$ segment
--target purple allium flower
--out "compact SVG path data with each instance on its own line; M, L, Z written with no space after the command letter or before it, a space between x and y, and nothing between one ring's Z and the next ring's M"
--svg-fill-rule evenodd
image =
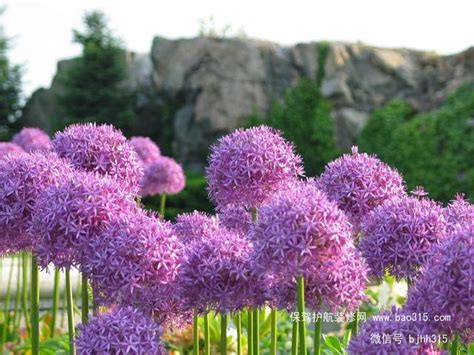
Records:
M160 149L150 138L137 136L138 137L131 137L129 141L132 147L138 155L143 164L149 164L158 159L161 155Z
M458 231L433 249L432 255L424 267L420 276L409 290L406 308L410 311L415 312L427 313L432 322L432 326L440 333L459 334L468 342L474 340L474 221L471 221L471 225ZM434 316L450 316L449 320L435 322Z
M10 154L0 160L0 255L19 251L24 248L30 248L32 240L28 232L34 211L38 208L36 203L38 195L50 185L57 185L67 176L73 172L73 168L55 154L48 152L32 152L34 153L14 155Z
M348 243L352 243L352 227L347 218L334 202L329 201L323 192L319 191L312 180L303 182L296 182L274 195L271 201L259 208L258 213L258 223L252 226L249 235L255 246L255 258L263 268L270 268L273 272L297 276L309 269L311 265L318 264L330 259L335 255L339 255L344 246Z
M89 124L75 124L68 127L63 131L56 133L55 137L52 142L54 150L62 157L68 159L75 168L108 176L118 181L126 190L135 195L139 192L141 179L143 175L142 166L137 155L121 132L110 125L98 125L91 123Z
M35 236L34 244L35 252L42 267L47 267L51 262L60 267L77 266L82 263L83 256L89 252L88 248L93 247L94 239L101 237L102 229L112 218L135 211L138 207L132 197L126 192L121 187L115 180L96 174L75 171L67 176L61 176L62 181L41 191L38 195L37 204L33 212L30 233Z
M227 205L229 206L219 207L218 210L218 216L220 225L224 227L239 233L243 235L247 235L252 224L252 218L251 214L245 207L239 206L235 206Z
M474 205L465 200L462 194L457 195L455 200L451 202L449 206L445 208L444 212L447 223L447 233L450 234L460 229L467 227L474 219Z
M208 309L212 309L220 313L238 310L245 306L247 301L247 289L251 271L249 267L250 263L251 243L239 235L228 230L222 228L221 231L208 238L197 241L188 246L187 255L181 267L179 278L180 291L188 307L203 312Z
M45 132L40 129L36 128L24 128L12 138L12 142L18 145L23 148L27 152L31 152L37 150L46 151L51 149L51 141L49 137Z
M219 139L218 143L212 147L208 165L206 172L210 197L219 207L231 204L241 205L245 207L257 207L264 202L285 183L290 179L294 179L303 174L302 159L296 154L293 144L285 141L280 132L265 126L261 126L243 130L238 130Z
M356 336L352 337L347 350L350 355L369 354L400 354L409 355L444 354L443 350L437 349L435 345L426 343L418 344L416 342L419 336L437 336L428 329L423 322L407 320L409 315L402 310L397 310L393 307L391 311L384 311L362 324L360 331ZM389 337L391 341L386 341Z
M362 238L359 247L371 270L372 275L379 278L387 271L398 279L405 278L412 280L418 275L420 267L427 261L432 246L438 243L444 238L446 230L446 223L441 206L430 199L424 198L419 199L411 196L404 196L391 199L386 201L370 213L362 224Z
M162 331L157 323L137 310L130 307L125 308L116 308L108 313L100 314L90 320L88 324L83 324L79 325L79 334L76 339L77 355L105 355L109 354L122 355L139 355L143 354L156 355L164 355L167 353L161 343L160 339Z
M193 211L195 212L179 214L173 227L180 239L184 244L188 244L194 241L198 241L210 237L216 233L218 233L220 229L218 220L215 216L211 216L203 212Z
M22 148L18 145L14 143L8 142L0 142L0 158L1 158L9 154L19 154L24 152L23 148Z
M182 191L185 186L185 176L182 167L172 158L162 156L146 166L144 172L142 183L141 196L151 196L159 194L176 194Z
M339 206L349 217L356 228L357 229L360 222L363 217L386 200L396 196L405 195L405 188L403 179L398 172L379 160L377 157L368 155L365 153L359 153L357 147L352 147L352 155L346 154L327 165L321 176L315 181L318 188L325 192L330 200L336 201Z
M89 252L84 257L81 270L90 276L97 298L107 304L114 303L124 303L134 305L134 301L144 292L155 285L166 285L175 279L179 268L182 245L173 231L171 223L160 219L142 210L136 212L124 214L120 217L111 219L103 230L99 238L92 238L89 243Z

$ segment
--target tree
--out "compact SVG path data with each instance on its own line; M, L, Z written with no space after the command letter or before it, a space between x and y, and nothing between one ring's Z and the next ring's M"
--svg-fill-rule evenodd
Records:
M59 99L66 115L66 123L91 121L101 123L111 123L123 130L129 130L134 117L134 93L122 85L127 76L126 54L121 41L114 37L111 31L107 26L107 21L103 13L95 11L86 14L84 18L85 30L81 32L74 29L74 41L82 46L82 56L75 61L62 80L65 88L64 95Z
M11 132L17 125L21 107L21 67L17 65L12 65L7 55L10 47L9 39L4 34L3 26L0 26L0 140L7 140L10 138ZM2 14L4 9L0 9L0 14Z

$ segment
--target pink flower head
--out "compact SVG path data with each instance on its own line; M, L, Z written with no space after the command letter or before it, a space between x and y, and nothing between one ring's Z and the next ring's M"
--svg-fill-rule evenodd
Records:
M447 208L445 208L444 213L447 223L447 233L450 234L460 229L467 227L474 219L474 205L465 200L463 195L459 194L461 195L457 195L455 200L451 202Z
M84 258L81 270L90 276L94 290L98 298L106 303L127 303L133 305L135 300L141 298L140 294L157 285L165 285L173 281L178 272L182 245L175 234L170 223L160 219L142 210L132 213L127 213L117 218L112 218L102 232L99 238L90 239L88 251Z
M336 202L341 209L349 216L356 229L363 217L386 200L396 196L405 195L405 188L403 179L398 172L382 162L374 156L367 155L366 153L359 153L357 147L353 147L351 155L346 154L327 165L324 172L316 181L316 186L326 193L329 199Z
M313 181L296 182L287 188L280 191L266 204L260 207L258 211L258 223L251 228L249 235L255 246L255 256L263 268L270 268L276 273L284 273L294 276L298 276L313 265L322 263L336 255L340 255L342 248L348 243L352 243L352 227L347 218L334 202L329 201L323 192L316 188Z
M285 141L280 132L269 127L261 126L244 130L240 129L219 139L218 143L212 147L208 166L206 170L210 198L219 206L231 204L241 205L245 207L257 207L264 202L285 183L290 179L294 179L303 174L302 159L296 154L293 144Z
M35 236L35 252L41 266L47 267L50 262L59 267L68 267L72 265L78 266L82 263L84 254L91 253L89 249L94 247L94 240L102 237L103 229L106 223L120 215L131 213L138 208L132 197L120 187L117 182L104 176L85 172L76 172L67 176L61 176L62 181L41 191L38 195L37 204L32 214L31 234ZM95 252L102 252L98 248Z
M405 196L388 200L371 212L362 225L362 239L359 247L367 261L373 276L381 278L386 270L398 279L404 278L413 279L417 276L420 268L428 259L431 248L445 237L446 223L441 206L430 199L424 198L419 199L414 197Z
M24 150L18 145L14 143L8 142L0 142L0 158L4 157L9 154L19 154L24 153Z
M174 225L174 229L179 237L179 238L184 244L188 244L194 241L198 241L211 236L219 232L220 227L217 218L202 212L194 211L195 212L179 214L176 219L176 223Z
M145 167L142 183L141 196L151 196L159 194L168 194L166 195L176 194L182 191L185 186L185 176L182 167L172 158L162 156Z
M18 145L22 148L27 152L31 152L37 150L46 151L51 149L51 141L49 137L45 132L40 129L36 128L24 128L12 138L12 142Z
M136 136L138 137L131 137L129 141L132 147L138 155L143 164L147 165L158 159L161 155L160 149L150 138L146 137L142 137Z
M218 215L219 223L224 227L239 233L243 235L247 235L253 222L251 214L245 207L239 206L235 206L227 205L229 206L219 207L218 210Z
M0 160L0 255L17 252L24 248L30 248L32 241L31 234L27 233L32 221L32 214L38 209L37 200L38 195L50 186L58 185L63 179L73 172L72 167L66 162L53 153L47 152L34 152L29 154L9 155Z
M88 324L79 325L79 334L75 341L78 355L104 355L108 354L123 355L133 354L136 355L144 354L151 355L165 355L166 351L161 343L160 339L162 331L157 323L137 310L130 307L124 308L116 308L107 313L101 314L92 318Z
M110 125L97 125L93 123L87 124L74 124L66 128L64 131L56 133L52 143L53 149L57 152L59 156L68 159L75 168L86 171L108 176L118 181L129 193L134 195L138 194L143 173L141 164L137 155L121 132Z

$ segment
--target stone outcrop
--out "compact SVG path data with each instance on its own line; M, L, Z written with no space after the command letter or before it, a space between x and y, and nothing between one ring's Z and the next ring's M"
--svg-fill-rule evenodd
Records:
M307 43L286 47L269 42L247 39L217 39L201 37L190 39L169 40L161 37L155 37L150 54L128 54L129 78L125 85L140 91L137 104L145 114L137 119L137 132L151 135L163 129L157 122L164 122L151 114L147 107L173 107L166 111L173 129L173 152L177 159L191 167L202 167L209 144L221 135L242 125L251 113L267 113L274 100L278 100L303 77L321 80L321 92L332 102L338 144L343 148L347 148L355 142L357 137L373 110L395 98L407 99L416 111L425 111L435 107L446 98L448 94L465 82L474 80L474 48L456 55L442 56L432 53L401 49L387 49L377 48L358 43L330 43L328 55L323 68L318 68L318 58L317 43ZM25 124L40 126L50 131L54 130L54 121L61 118L61 113L54 99L62 89L57 79L69 61L63 61L58 66L58 73L50 89L41 89L34 93L28 103L24 116ZM324 78L316 78L320 74L324 74Z

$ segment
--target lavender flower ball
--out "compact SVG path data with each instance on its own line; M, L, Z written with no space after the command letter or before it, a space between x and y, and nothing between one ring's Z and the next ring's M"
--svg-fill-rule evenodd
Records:
M426 312L432 321L432 325L439 333L460 334L467 344L474 340L474 223L472 220L470 226L458 231L444 241L433 250L432 255L424 267L420 276L409 290L406 308L412 312ZM434 315L443 316L450 315L450 320L435 322Z
M38 193L37 204L32 213L32 220L30 233L35 236L34 249L41 267L47 267L50 262L59 267L79 266L83 261L83 256L90 252L89 248L93 247L94 239L101 238L104 225L112 219L123 214L133 213L138 207L132 197L126 192L121 187L117 182L101 175L77 171L66 176L61 176L62 181L45 189ZM102 250L94 250L99 253Z
M245 235L249 232L250 228L253 223L251 213L245 208L241 206L235 206L227 205L229 206L219 207L218 210L218 214L219 224L224 227L240 234Z
M72 166L52 153L33 152L29 154L9 155L0 160L0 255L17 252L25 248L30 249L33 241L28 231L32 221L32 214L38 209L37 196L51 185L57 185L67 176L73 172Z
M432 344L416 344L415 342L419 336L430 336L437 335L425 327L425 323L412 321L402 321L402 316L409 315L403 311L392 308L392 311L384 311L377 315L371 318L366 322L362 324L360 331L356 336L352 337L347 350L350 355L363 354L404 354L408 355L435 354L445 354L442 350L438 349ZM388 336L391 341L387 342Z
M68 127L64 131L56 133L52 143L54 149L60 157L68 159L75 168L89 172L93 172L110 177L114 179L124 187L130 194L137 195L140 189L140 184L143 174L142 167L138 156L128 142L121 132L110 125L98 125L92 123L88 124L75 124Z
M131 137L129 141L132 147L138 155L143 164L147 165L153 162L158 159L161 155L160 149L150 138L146 137L142 137L136 136L138 137Z
M441 206L430 199L424 198L420 199L413 197L406 196L388 200L371 212L362 225L362 238L359 247L371 270L372 277L382 278L386 270L398 279L406 278L412 280L418 275L420 267L427 261L432 247L437 244L444 238L446 230L446 223Z
M137 310L130 307L125 308L115 308L110 312L93 317L86 326L83 324L79 325L79 335L76 339L77 354L82 355L105 355L109 354L124 355L139 355L143 354L156 355L165 355L166 352L160 341L161 334L161 330L157 323Z
M0 142L0 158L7 156L9 154L19 154L24 153L24 150L18 145L14 143L8 142Z
M182 191L185 186L185 176L182 167L172 158L162 156L146 166L144 172L144 176L142 181L141 196L151 196L159 194L168 194L166 195L176 194Z
M96 295L106 303L123 303L134 304L134 300L139 298L141 293L155 285L165 285L174 280L178 272L181 258L182 245L174 233L171 224L143 211L124 214L117 218L112 218L105 227L98 238L90 238L88 251L81 266L81 270L90 276Z
M206 172L210 197L219 207L231 204L241 205L245 207L257 207L264 202L286 182L290 179L294 179L303 174L302 159L295 152L294 146L283 138L280 132L265 126L261 126L243 130L238 130L219 139L218 143L212 147Z
M220 228L218 219L215 217L202 212L194 211L195 212L179 214L173 227L180 240L185 244L188 244L194 241L199 241L205 238L208 238L219 232Z
M363 217L386 200L396 196L405 195L405 188L403 179L398 172L382 162L374 156L367 155L366 153L359 153L357 147L352 147L352 155L346 154L327 165L324 171L316 181L316 186L326 193L329 199L336 202L341 209L347 214L357 230L358 225Z
M270 202L260 207L258 211L258 223L252 226L249 235L254 244L256 262L264 269L270 269L274 272L297 276L310 269L310 265L319 264L330 259L335 255L340 255L342 249L348 243L352 243L352 227L347 218L334 202L329 201L323 192L316 188L313 181L297 182L277 193Z
M447 223L447 233L451 234L461 229L468 227L471 222L474 221L474 205L470 203L464 199L463 195L458 195L455 200L451 202L447 208L445 208L444 213Z
M179 276L180 293L188 307L202 312L211 309L219 313L225 313L238 310L245 306L248 298L246 294L251 271L249 267L250 263L251 244L245 239L238 235L222 228L220 232L208 238L197 241L188 246L187 254L183 262Z
M12 138L12 142L18 145L22 148L27 152L31 152L37 150L46 151L51 149L51 141L49 137L45 132L40 129L36 128L24 128Z

